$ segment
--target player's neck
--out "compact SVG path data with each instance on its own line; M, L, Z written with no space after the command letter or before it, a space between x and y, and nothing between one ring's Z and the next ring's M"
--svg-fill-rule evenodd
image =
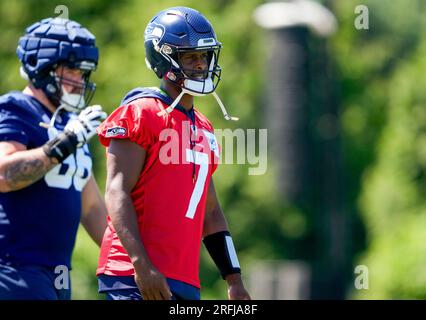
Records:
M181 88L167 81L162 81L161 85L161 89L167 93L173 100L177 98L181 92ZM180 98L179 105L180 105L187 111L191 110L193 107L194 98L193 96L188 94L184 94L181 99Z
M39 101L42 104L50 111L53 113L55 112L56 108L49 100L46 96L41 89L37 89L32 86L33 85L27 85L23 91L23 93L33 97Z

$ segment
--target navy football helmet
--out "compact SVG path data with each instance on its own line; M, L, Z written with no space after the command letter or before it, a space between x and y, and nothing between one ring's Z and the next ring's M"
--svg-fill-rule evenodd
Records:
M218 102L226 118L236 120L228 115L222 103L214 91L216 89L221 77L221 69L218 63L219 55L222 45L217 39L213 28L208 20L200 13L193 9L185 7L174 7L162 11L153 17L147 26L144 33L147 66L161 79L165 79L181 87L182 91L180 95L174 102L165 112L170 113L185 93L196 96L201 96L212 93ZM207 63L208 69L199 77L199 70L191 70L185 69L179 59L180 53L199 51L207 53Z
M85 28L78 23L71 20L60 18L47 18L28 27L24 36L20 38L16 53L22 64L21 71L21 75L32 83L35 88L41 89L55 106L60 106L69 111L78 111L86 107L90 101L95 91L95 84L89 81L91 72L95 70L97 65L99 56L98 49L95 45L95 37ZM81 69L83 76L83 83L72 82L55 73L56 68L61 65L74 69ZM72 94L65 92L62 86L64 84L70 84L79 89L79 94Z

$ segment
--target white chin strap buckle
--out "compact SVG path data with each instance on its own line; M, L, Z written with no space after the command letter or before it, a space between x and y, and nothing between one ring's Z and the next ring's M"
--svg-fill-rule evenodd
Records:
M217 92L212 92L212 93L219 105L221 109L225 119L227 120L238 121L239 119L238 117L234 117L229 115L226 110L226 109L221 100L216 93Z
M184 89L182 91L169 107L157 113L158 116L163 116L172 112L179 102L184 94L186 93L191 94L191 92ZM226 120L238 121L239 119L238 117L234 117L229 115L227 112L225 107L222 102L218 96L215 92L212 92L212 93L219 105Z

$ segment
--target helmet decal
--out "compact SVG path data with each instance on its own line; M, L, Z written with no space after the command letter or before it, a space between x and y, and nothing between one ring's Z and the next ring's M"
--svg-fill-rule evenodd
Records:
M160 40L163 36L165 32L165 28L163 25L155 23L150 23L146 28L144 33L145 41Z

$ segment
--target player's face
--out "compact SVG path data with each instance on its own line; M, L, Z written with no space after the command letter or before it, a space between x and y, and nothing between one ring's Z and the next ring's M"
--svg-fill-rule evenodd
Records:
M60 65L56 70L56 75L62 78L61 83L64 89L69 93L81 94L83 91L83 87L85 82L84 77L84 71L80 69L73 69L66 66Z
M188 77L197 79L202 80L206 78L208 73L206 72L208 69L208 55L207 51L192 51L179 54L179 58L180 64L184 72Z

